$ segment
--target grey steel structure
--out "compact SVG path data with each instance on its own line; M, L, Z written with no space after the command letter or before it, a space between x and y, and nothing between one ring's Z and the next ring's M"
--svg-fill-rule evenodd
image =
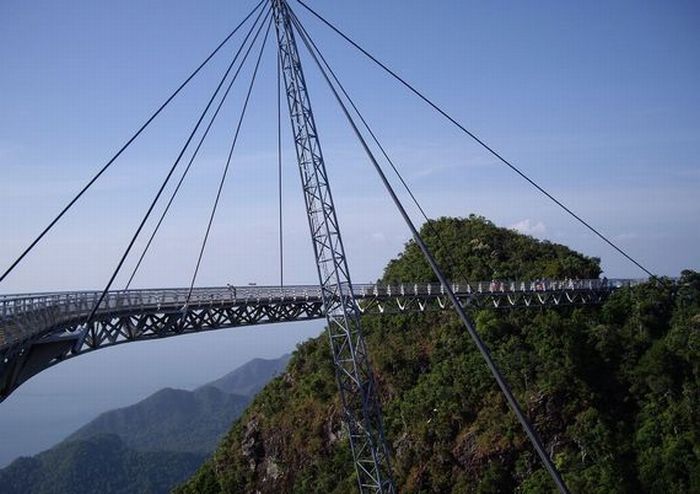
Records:
M196 288L188 299L189 289L126 290L110 292L103 301L90 324L84 322L102 292L65 292L5 295L0 296L0 402L20 385L35 374L65 360L96 350L120 344L234 327L324 318L322 292L319 286L290 286L286 287L242 287ZM532 307L582 306L599 304L616 288L636 284L637 280L614 280L604 285L599 279L574 281L453 283L452 288L464 306L475 308L514 309ZM452 310L441 284L398 283L390 285L365 284L353 286L357 310L364 315L375 315Z
M361 328L359 310L354 297L351 280L320 143L295 39L289 11L285 0L271 0L278 41L280 58L292 129L321 291L321 297L327 321L333 361L360 492L394 493L395 489L391 475L388 446L384 434L375 379L372 373Z

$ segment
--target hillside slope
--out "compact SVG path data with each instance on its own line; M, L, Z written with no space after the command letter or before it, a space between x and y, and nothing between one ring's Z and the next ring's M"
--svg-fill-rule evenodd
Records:
M616 293L602 308L510 311L485 310L474 314L478 329L574 493L700 492L699 421L700 275L687 271L677 287L644 286ZM363 320L368 348L379 385L387 435L393 447L393 469L400 492L442 493L555 492L547 476L465 331L450 313L367 318ZM285 374L269 383L235 424L214 455L178 492L182 494L251 492L350 493L356 490L348 447L341 423L335 381L325 334L298 347ZM458 265L449 265L447 252L425 226L423 233L453 280L459 273L471 279L598 276L598 261L558 246L498 228L482 218L442 219L434 223ZM414 244L409 242L403 254L388 264L383 279L433 280Z

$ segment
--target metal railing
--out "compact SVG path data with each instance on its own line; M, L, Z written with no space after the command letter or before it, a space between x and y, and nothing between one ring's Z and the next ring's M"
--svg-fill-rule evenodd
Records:
M111 310L142 306L200 305L204 303L278 299L321 298L321 289L314 285L280 286L203 287L194 289L188 299L189 290L185 288L146 289L109 292L97 310ZM632 286L644 281L625 279L611 280L590 279L586 280L487 281L451 283L454 293L464 294L536 292L571 290L603 290ZM0 295L0 318L5 319L19 314L59 306L70 312L92 309L102 293L98 291L55 292ZM399 283L395 284L353 284L354 295L359 298L374 296L437 296L445 293L444 287L437 283Z
M592 279L578 280L571 279L567 280L514 280L504 281L496 280L488 281L451 283L452 290L457 294L519 293L528 292L547 292L573 290L587 290L598 291L633 286L641 283L646 280L628 279L620 279L610 280ZM445 294L445 288L439 283L399 283L395 284L371 284L353 285L355 296L394 296L419 295L436 296Z

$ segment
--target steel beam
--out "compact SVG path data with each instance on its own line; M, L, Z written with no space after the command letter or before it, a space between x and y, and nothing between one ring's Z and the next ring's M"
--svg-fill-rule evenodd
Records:
M328 323L328 333L341 401L360 492L365 493L394 493L395 489L391 474L388 445L385 438L375 379L371 370L360 322L360 314L353 293L350 275L321 147L287 5L284 0L271 0L273 8L286 96L288 103L292 129L325 313Z

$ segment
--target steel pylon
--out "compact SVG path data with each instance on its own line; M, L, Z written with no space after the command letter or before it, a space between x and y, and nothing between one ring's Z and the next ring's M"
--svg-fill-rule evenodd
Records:
M371 369L361 327L358 306L353 294L349 271L327 174L305 80L297 48L288 6L284 0L271 0L278 41L280 58L300 174L328 329L334 367L360 491L364 493L394 493L395 489L390 470L389 453L384 433L376 385Z

